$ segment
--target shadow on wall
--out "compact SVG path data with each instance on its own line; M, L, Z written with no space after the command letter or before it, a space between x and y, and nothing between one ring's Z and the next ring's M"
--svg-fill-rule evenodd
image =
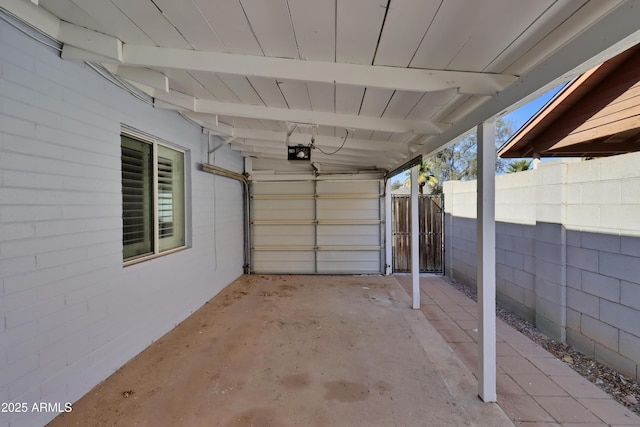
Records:
M497 301L499 305L519 315L553 338L563 340L589 356L637 380L640 372L640 267L640 237L568 230L560 224L539 222L534 225L496 222L496 271ZM445 215L446 242L446 275L473 287L476 287L476 219Z

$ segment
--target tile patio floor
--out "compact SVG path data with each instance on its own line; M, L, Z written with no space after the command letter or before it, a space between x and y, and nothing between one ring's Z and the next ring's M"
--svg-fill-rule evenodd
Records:
M602 426L640 426L640 417L628 410L595 385L585 379L564 363L522 334L497 318L497 382L498 404L517 426L539 426L593 427ZM477 303L472 300L439 277L420 277L421 310L445 340L473 373L477 376L478 359L477 334ZM398 282L411 295L411 275L395 275Z

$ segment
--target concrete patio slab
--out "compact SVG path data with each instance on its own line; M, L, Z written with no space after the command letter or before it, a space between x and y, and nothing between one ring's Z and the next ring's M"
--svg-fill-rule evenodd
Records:
M411 310L409 298L394 277L354 276L243 276L73 405L73 411L56 418L50 426L261 426L509 426L514 425L498 405L483 403L477 396L477 383L473 375L420 310Z

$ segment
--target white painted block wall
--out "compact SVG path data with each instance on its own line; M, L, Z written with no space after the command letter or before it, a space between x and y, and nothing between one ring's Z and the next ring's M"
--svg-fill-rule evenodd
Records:
M206 160L206 136L174 112L155 109L113 85L85 65L61 60L58 52L35 41L0 20L0 402L73 402L181 321L243 273L242 189L239 183L199 171L196 164ZM123 123L190 150L191 210L191 247L186 250L122 268L121 219L120 130ZM46 424L56 413L0 414L0 426L34 426ZM241 156L225 147L216 153L216 165L242 172Z
M563 339L583 352L633 378L640 377L640 329L637 321L640 317L640 196L640 152L583 162L578 159L542 163L539 169L496 177L496 269L497 299L500 304L532 322L540 329L554 338ZM471 285L476 283L475 208L476 181L445 183L445 239L448 275Z

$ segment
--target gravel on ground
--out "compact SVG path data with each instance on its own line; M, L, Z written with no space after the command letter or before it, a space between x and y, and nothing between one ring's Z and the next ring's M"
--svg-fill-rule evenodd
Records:
M548 337L536 329L536 327L508 310L496 307L496 316L541 346L560 360L570 365L575 371L594 384L632 411L640 415L640 386L638 382L621 374L615 370L600 363L578 351L571 346ZM477 302L477 295L476 290L448 277L444 276L445 280L455 288Z

